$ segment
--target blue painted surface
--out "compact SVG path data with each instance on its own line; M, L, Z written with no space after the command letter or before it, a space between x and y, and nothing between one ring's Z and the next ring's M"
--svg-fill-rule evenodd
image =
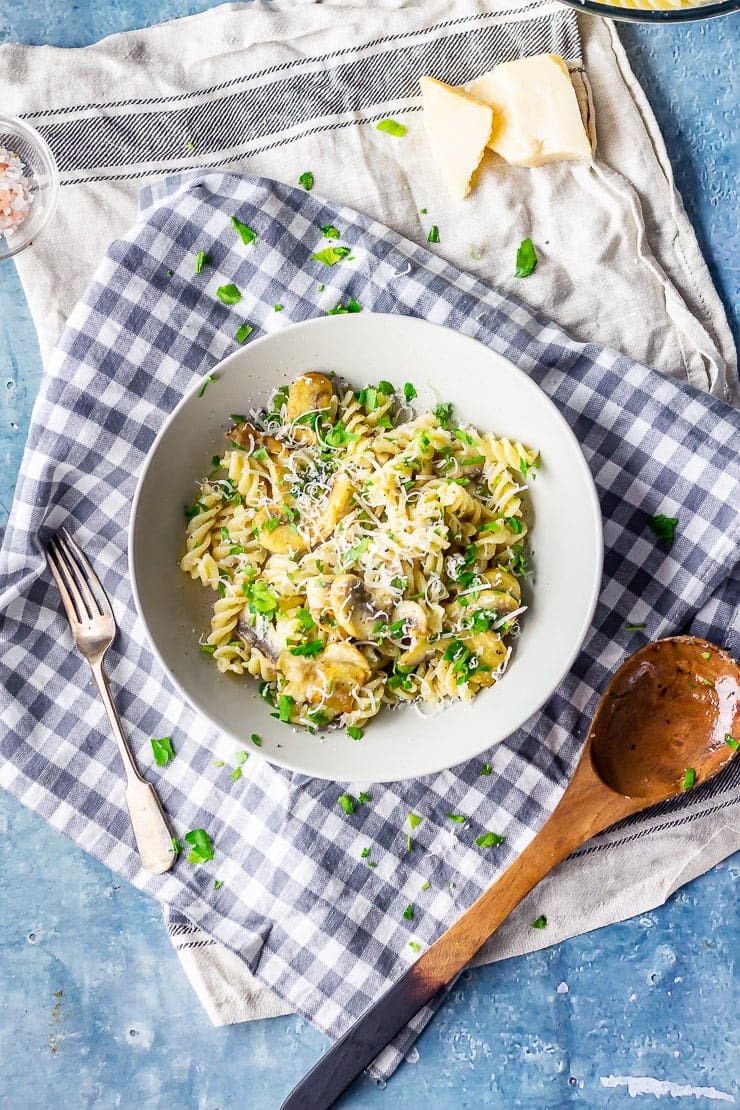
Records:
M10 1110L101 1108L213 1110L272 1108L326 1046L325 1038L296 1017L213 1030L182 973L162 927L157 903L133 890L9 798L0 794L0 1064L0 1108ZM630 1097L626 1085L604 1086L600 1077L647 1076L689 1087L716 1088L716 1096L686 1097L693 1106L714 1107L723 1093L740 1103L734 962L738 933L738 858L714 869L650 914L531 955L467 973L406 1064L383 1091L365 1078L344 1101L344 1107L478 1108L616 1107L655 1104L655 1094ZM680 189L737 329L739 240L736 215L732 85L726 67L739 33L737 19L673 28L624 27L622 37L663 128ZM0 0L0 40L80 46L109 33L203 10L210 0L109 0L105 2ZM0 525L6 517L40 373L37 345L14 269L0 264Z

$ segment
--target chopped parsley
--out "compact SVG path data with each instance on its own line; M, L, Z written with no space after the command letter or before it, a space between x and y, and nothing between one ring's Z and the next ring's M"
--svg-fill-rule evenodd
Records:
M515 277L522 278L531 274L537 266L538 260L531 238L525 238L521 243L517 251Z
M370 847L366 847L361 850L360 857L364 859L369 858L370 854Z
M646 623L634 623L632 624L626 624L624 628L628 631L642 631L646 629Z
M350 253L351 248L346 246L329 246L310 255L311 260L315 260L320 262L329 267L333 266L341 260L347 257Z
M258 734L251 734L250 738L252 743L257 747L262 747L262 740ZM238 753L243 754L248 757L248 753Z
M411 948L413 952L417 953L420 951L421 947L420 943L412 940L408 942L408 946Z
M429 881L427 881L421 886L420 891L424 891L430 888L431 885Z
M380 121L376 124L376 130L383 132L395 137L402 137L406 135L407 131L407 127L393 119L387 118Z
M191 850L187 858L189 863L194 864L200 864L208 861L214 858L213 842L209 834L202 829L195 829L185 834L184 840L191 846Z
M662 514L658 514L648 519L648 525L658 540L664 541L669 551L674 543L676 527L678 523L678 518L669 517Z
M707 661L711 659L711 653L708 651L701 653L701 658Z
M247 598L249 609L262 615L269 615L275 612L279 604L277 596L266 583L259 581L251 583L244 583L241 590Z
M361 305L353 298L350 298L346 305L339 303L333 308L328 310L326 315L330 316L335 315L351 313L356 313L362 311Z
M283 311L283 305L279 303L274 304L274 309L275 313Z
M246 245L250 245L256 241L256 234L254 230L234 216L231 219L231 224L238 233L242 241Z
M369 803L372 799L370 794L365 792L360 792L358 796L358 801L360 805Z
M416 829L423 819L423 818L419 816L412 812L408 813L408 819L411 829Z
M216 378L210 374L206 376L200 389L198 392L198 397L201 398L203 397L208 386L210 384L216 381Z
M325 645L322 640L313 640L289 649L290 654L298 657L315 658L323 649Z
M216 291L216 295L221 302L225 305L233 305L241 301L242 295L237 286L233 282L219 287Z
M305 608L300 608L295 615L299 622L306 631L312 630L316 625L316 624L309 610Z
M181 851L181 844L178 838L172 837L171 840L172 849L175 855L179 855Z
M230 777L232 781L238 780L242 775L242 766L236 766L232 771Z
M340 239L340 233L336 227L332 225L326 225L321 228L322 234L325 238L332 239Z
M523 530L523 526L521 521L518 517L510 516L508 517L504 517L504 521L506 525L513 534L521 534Z
M165 766L174 758L175 754L172 744L171 737L164 737L159 739L155 738L151 738L151 743L155 761L158 766Z
M351 794L344 794L338 797L338 803L347 815L353 815L355 812L355 800Z
M200 274L206 265L211 265L211 257L204 251L201 250L197 253L195 265L195 274Z
M365 537L357 544L347 550L343 557L343 564L346 566L353 564L367 549L369 545L369 537Z
M223 886L225 881L216 879L215 881L214 879L214 890L220 890Z
M389 381L385 380L380 380L377 387L378 391L386 396L391 396L395 392L394 387Z
M290 696L285 694L281 694L278 699L278 716L280 721L284 723L290 722L293 705L293 698Z
M252 332L253 328L251 325L245 322L238 329L236 333L236 340L239 345L243 344Z
M439 229L437 225L432 225L428 233L427 240L428 243L436 244L440 242Z
M453 822L461 824L466 822L469 818L467 816L458 814L454 814L450 812L446 812L445 817Z
M412 401L417 397L417 391L412 383L408 382L404 384L403 391L405 401L410 403Z
M494 846L498 846L505 843L506 837L489 831L476 838L475 844L482 848L486 848Z
M309 191L313 188L315 179L313 173L309 171L306 171L299 176L298 181L301 186L307 191Z
M402 915L405 920L410 921L414 920L414 912L412 904L408 904L404 910Z
M479 773L480 776L490 776L492 773L492 767L490 763L484 762L481 767Z
M445 430L449 428L452 414L452 403L439 403L434 410L434 414L440 425Z
M347 733L350 738L354 740L361 740L364 734L363 729L356 726L347 726Z
M686 768L681 784L682 790L687 790L693 787L696 781L696 773L694 768Z
M733 751L737 751L740 746L740 741L734 738L731 733L725 733L724 740L728 747L730 747Z
M546 928L548 923L545 915L541 913L532 923L532 928L538 929L542 929Z

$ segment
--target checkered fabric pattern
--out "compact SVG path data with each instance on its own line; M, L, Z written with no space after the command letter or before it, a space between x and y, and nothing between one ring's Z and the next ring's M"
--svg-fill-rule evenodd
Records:
M740 415L723 403L606 350L573 341L552 323L363 216L273 181L212 173L172 179L145 195L141 220L125 238L113 244L66 329L38 399L0 560L2 583L0 785L115 870L165 903L173 925L192 923L239 954L261 980L329 1035L337 1036L415 959L415 945L427 946L511 862L552 812L573 769L598 693L608 675L645 637L625 632L625 622L646 623L650 638L693 629L731 648L737 592ZM363 310L417 315L473 336L526 370L552 398L578 437L599 489L607 550L603 586L592 628L570 674L528 726L486 754L493 774L481 777L478 761L426 779L383 786L350 783L352 793L368 790L372 800L348 818L337 804L338 785L286 772L252 757L237 783L213 761L223 741L173 693L144 639L127 576L126 531L136 480L157 431L191 382L235 348L235 331L246 318L258 336L325 312L354 296ZM86 549L112 599L121 633L108 658L115 697L142 767L156 785L178 832L202 826L214 837L216 857L209 865L190 866L182 856L171 874L153 878L139 868L123 800L121 767L85 662L70 649L70 635L39 547L39 532L66 523ZM338 227L353 257L326 271L308 260L326 223ZM652 536L647 519L656 512L679 517L677 538L670 552ZM375 1071L388 1076L429 1015L427 1011L399 1039ZM149 737L171 734L178 755L165 769L153 766ZM232 281L244 292L238 313L215 299L215 288ZM709 805L736 789L737 770L704 788ZM245 248L229 224L234 215L257 231L257 243ZM507 836L503 847L482 852L474 838L490 828ZM421 815L413 852L405 851L408 811ZM196 277L193 263L199 249L209 253L213 264ZM449 811L468 816L464 826L444 819ZM679 822L688 798L670 804Z

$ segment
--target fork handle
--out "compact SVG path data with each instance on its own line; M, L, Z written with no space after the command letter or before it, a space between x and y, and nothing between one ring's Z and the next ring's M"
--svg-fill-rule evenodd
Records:
M127 780L125 798L137 847L143 868L153 874L161 874L172 868L177 855L173 842L173 835L159 798L152 784L144 779L137 767L110 690L107 676L103 668L101 660L90 664L96 686L103 701L124 768Z

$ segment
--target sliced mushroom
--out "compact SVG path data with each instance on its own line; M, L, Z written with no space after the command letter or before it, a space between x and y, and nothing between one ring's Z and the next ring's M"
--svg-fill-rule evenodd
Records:
M265 549L276 554L293 555L304 552L310 547L310 540L300 532L295 524L287 520L286 516L277 509L264 508L257 512L253 520L253 525L258 542Z
M343 574L336 577L332 583L329 593L330 604L338 624L348 634L360 640L367 640L372 637L375 626L386 614L375 605L362 580L354 574Z
M258 615L253 617L244 611L237 622L237 632L247 645L257 648L264 656L276 664L284 646L279 637L275 628L271 623ZM250 623L253 618L254 624Z
M496 681L496 673L505 660L507 652L507 648L501 639L494 632L486 631L474 635L465 640L465 644L478 660L479 668L481 664L486 669L479 669L475 671L475 681L482 686L490 686Z
M521 588L520 583L516 576L503 568L499 567L494 570L486 571L483 576L494 590L505 592L513 596L519 607L521 599Z
M311 613L315 618L320 619L326 612L332 608L330 593L330 587L326 579L320 576L306 580L305 587L307 606Z
M395 607L393 615L394 623L404 620L403 637L410 641L410 647L398 658L401 666L414 666L421 662L432 649L428 641L429 625L426 613L418 603L411 601L403 601Z
M282 690L300 704L320 705L322 709L333 715L349 712L354 706L353 692L370 678L371 670L367 660L354 646L346 642L331 643L316 659L295 656L288 652L282 652L277 663L287 681Z
M328 497L322 514L322 518L319 528L320 537L322 541L330 536L340 519L349 511L353 503L353 487L346 474L340 473L334 480L331 491Z
M297 378L290 388L287 401L287 419L292 422L309 413L323 411L329 408L333 394L333 387L329 378L325 375L317 372L310 371Z

